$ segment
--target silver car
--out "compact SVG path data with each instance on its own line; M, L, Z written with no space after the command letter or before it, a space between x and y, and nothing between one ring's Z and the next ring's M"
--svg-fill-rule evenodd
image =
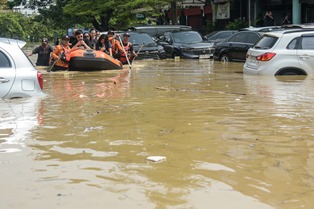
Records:
M33 96L38 95L43 95L42 91L43 87L43 81L42 74L36 70L34 66L25 54L21 49L26 43L26 42L18 40L5 38L0 38L0 98L5 99L25 97Z
M314 75L314 29L292 29L290 30L277 31L266 33L263 36L251 49L249 49L246 57L246 61L243 67L243 74L270 75L276 76L281 75Z

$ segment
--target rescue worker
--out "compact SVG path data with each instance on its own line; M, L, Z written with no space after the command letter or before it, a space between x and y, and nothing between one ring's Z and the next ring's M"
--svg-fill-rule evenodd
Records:
M130 37L129 33L124 33L123 35L123 39L122 43L124 48L124 50L119 59L119 60L122 64L131 64L133 58L138 56L135 52L133 48L133 44L132 43L128 41L129 36ZM125 54L124 52L125 50ZM127 58L128 56L128 60ZM128 62L129 59L129 63Z
M120 55L125 52L123 50L123 49L120 43L116 38L116 37L120 35L115 35L114 31L110 30L109 29L108 34L109 40L111 44L112 48L112 53L114 58L119 59Z
M68 62L66 62L66 57L65 59L66 54L70 52L71 50L69 43L70 38L68 36L64 36L63 38L62 36L62 40L60 45L57 45L52 53L51 57L51 61L52 65L50 70L53 71L67 70L68 68Z

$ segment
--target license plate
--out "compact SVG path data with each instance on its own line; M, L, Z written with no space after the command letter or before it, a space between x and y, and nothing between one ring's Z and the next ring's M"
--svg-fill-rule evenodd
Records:
M206 59L210 58L210 54L203 54L198 56L200 57L198 58L202 59Z

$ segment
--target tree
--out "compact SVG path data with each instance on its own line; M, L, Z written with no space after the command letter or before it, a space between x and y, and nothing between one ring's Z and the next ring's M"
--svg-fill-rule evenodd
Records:
M160 9L168 2L165 0L132 0L134 1L116 0L107 1L99 0L87 0L83 1L79 0L71 0L64 8L65 15L66 14L75 16L77 21L82 24L92 23L93 27L101 31L105 31L112 27L119 28L125 28L130 25L137 22L136 17L136 13L132 12L136 9L140 10L144 15L149 16L155 16L160 15Z

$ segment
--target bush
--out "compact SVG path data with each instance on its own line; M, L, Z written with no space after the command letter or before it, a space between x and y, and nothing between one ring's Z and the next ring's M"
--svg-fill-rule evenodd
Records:
M240 19L242 18L237 18L239 19L235 19L233 22L229 22L226 27L229 30L238 30L242 28L248 27L249 25L247 21L245 20Z

